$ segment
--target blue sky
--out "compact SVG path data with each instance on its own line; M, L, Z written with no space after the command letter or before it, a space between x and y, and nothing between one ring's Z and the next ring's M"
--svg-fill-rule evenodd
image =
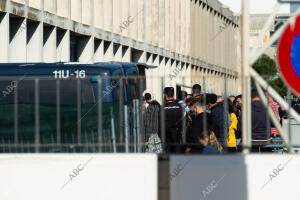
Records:
M250 2L250 13L257 14L259 14L270 13L277 0L249 0ZM230 7L230 9L236 13L240 13L241 7L241 0L218 0L221 2L229 7ZM289 13L290 9L288 4L284 4L286 5L282 5L282 7L280 11L280 13Z

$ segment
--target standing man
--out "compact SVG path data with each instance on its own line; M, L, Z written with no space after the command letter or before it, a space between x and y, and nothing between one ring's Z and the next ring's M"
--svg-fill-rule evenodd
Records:
M252 152L257 152L259 151L261 146L268 145L271 140L271 131L270 127L271 124L268 118L268 114L266 109L263 104L256 89L251 90L251 99L252 97L251 106L251 112L252 132Z
M192 96L196 98L200 98L201 92L201 86L198 84L194 84L192 88Z
M211 94L208 104L210 109L211 109L211 114L215 119L219 129L219 133L215 133L218 139L220 144L224 147L228 146L225 144L229 135L229 126L232 124L229 113L226 110L224 115L224 106L223 102L217 102L218 97L217 96L216 94Z
M166 87L164 89L165 105L164 109L165 115L166 144L166 152L169 153L180 153L181 151L181 146L180 146L182 135L181 137L182 127L183 115L183 111L182 107L174 97L174 88L172 87Z
M143 118L144 122L144 139L147 145L146 146L146 152L150 152L161 153L162 151L161 141L160 122L160 111L161 107L159 103L155 100L152 100L151 94L150 93L146 93L144 99L145 97L145 110Z

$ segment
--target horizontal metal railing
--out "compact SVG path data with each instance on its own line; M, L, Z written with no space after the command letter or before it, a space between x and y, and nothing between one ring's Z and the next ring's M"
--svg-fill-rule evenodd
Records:
M143 94L145 91L144 84L149 83L150 78L152 85L147 85L154 90L159 98L158 100L161 104L161 108L165 106L163 98L163 88L171 84L167 79L160 77L129 76L125 77L101 77L95 82L91 82L93 76L88 76L82 79L75 78L71 77L67 79L58 79L46 77L0 77L0 87L3 90L10 86L9 93L0 98L0 104L2 112L6 111L2 116L2 130L0 134L0 152L9 152L13 153L20 152L145 152L147 147L147 139L145 133L143 108ZM72 88L76 94L72 100L74 103L67 104L63 102L61 97L65 83L70 81L74 81ZM182 134L182 141L179 143L170 143L168 145L179 146L183 149L182 154L187 146L196 145L187 142L186 121L187 114L183 113L182 120L183 127ZM163 147L165 147L167 134L165 124L166 117L164 109L160 110L159 124L160 126L160 137ZM232 94L228 92L228 81L226 77L222 80L224 89L222 97L225 99L223 109L224 119L227 119L228 107L227 98ZM44 103L46 93L41 90L45 88L43 81L53 81L53 85L48 87L53 88L53 95L52 104ZM33 95L31 103L22 103L24 91L23 84L27 81L31 81L32 86L27 92ZM295 141L285 145L282 140L275 140L273 149L283 151L292 144L295 148ZM84 98L87 98L85 88L88 82L92 93L94 101L86 103ZM284 129L290 137L296 137L295 133L291 133L294 129L289 128L291 123L285 121L284 125ZM135 93L139 94L130 101L127 101L128 95L133 90L125 87L131 85L135 85ZM201 84L205 93L207 90L207 85L212 82L206 77L202 77ZM102 102L108 96L113 96L118 99L112 102ZM106 85L105 80L109 80L118 81L111 85ZM13 86L2 84L3 81L14 82ZM267 130L271 132L271 123L268 123ZM227 139L224 142L224 148L227 152ZM224 126L224 134L229 127ZM268 122L270 122L269 115L267 115ZM27 113L22 113L25 111L31 110ZM98 86L93 90L93 86ZM224 135L225 139L229 135ZM190 88L186 89L191 92ZM7 101L11 98L11 102ZM66 117L66 113L70 115ZM92 114L91 119L89 114ZM175 80L171 83L174 84Z

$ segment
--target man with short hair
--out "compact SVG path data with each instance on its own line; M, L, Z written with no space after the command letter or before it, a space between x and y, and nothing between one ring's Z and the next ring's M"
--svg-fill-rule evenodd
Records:
M182 122L183 120L183 111L182 107L174 97L174 88L172 87L166 87L164 89L165 105L164 110L165 114L165 118L166 142L166 152L169 153L180 153L181 151L180 143L181 143Z
M143 118L144 122L145 138L146 143L151 135L152 134L158 134L159 137L161 137L160 132L160 105L156 100L152 100L151 94L150 93L146 93L144 97L146 102L145 106L145 110Z
M192 117L191 139L191 143L189 146L191 154L192 153L197 153L202 151L202 147L203 146L199 145L197 136L201 133L205 131L213 131L214 133L218 132L218 127L216 123L215 125L215 120L212 115L206 112L206 105L203 99L193 99L189 106L190 108L190 113L195 117Z
M198 84L194 84L192 88L192 96L197 98L200 97L201 93L201 86Z
M145 97L146 102L149 103L152 101L152 98L150 93L146 93L144 97Z
M233 103L235 99L235 96L229 96L228 99Z
M232 122L229 114L226 110L225 113L226 114L224 117L224 106L223 102L217 102L218 97L217 96L216 94L211 94L208 104L211 111L212 116L214 117L219 128L219 133L215 133L218 139L220 144L224 147L226 146L227 137L229 134L229 127L231 124Z
M271 140L270 127L270 121L268 121L267 111L262 102L256 89L251 90L251 99L252 97L251 106L251 112L252 132L252 144L253 146L252 151L257 152L259 146L263 146L267 144Z

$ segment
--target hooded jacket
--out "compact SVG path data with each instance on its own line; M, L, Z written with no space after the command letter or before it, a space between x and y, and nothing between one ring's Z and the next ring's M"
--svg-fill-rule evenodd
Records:
M226 136L230 135L229 134L229 126L230 126L232 122L228 112L226 112L226 116L224 119L224 107L223 102L221 102L215 105L215 106L211 108L211 114L215 119L219 129L219 133L216 133L217 139L218 137L219 142L223 144L225 140L224 139L224 135ZM225 134L224 133L224 131L226 131ZM226 130L223 129L226 128Z
M265 141L270 140L271 136L270 135L270 130L267 129L270 128L270 124L268 127L267 112L264 106L261 101L252 101L251 105L252 125L252 141Z

